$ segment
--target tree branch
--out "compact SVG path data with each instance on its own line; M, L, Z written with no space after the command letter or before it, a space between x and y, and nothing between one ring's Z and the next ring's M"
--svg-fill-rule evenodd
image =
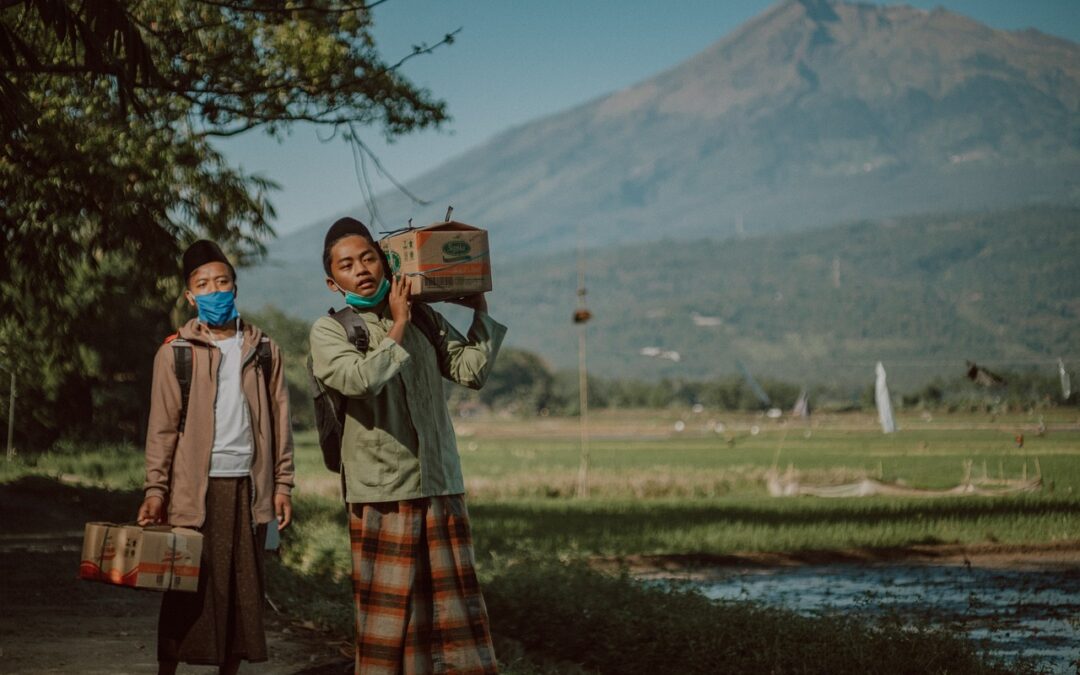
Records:
M429 46L425 44L414 46L412 53L402 58L396 63L386 68L383 72L391 72L396 70L408 61L418 56L431 53L441 46L455 43L455 36L462 31L463 27L460 27L455 30L445 35L441 41Z
M267 6L244 6L239 3L219 0L195 0L200 4L241 12L269 14L288 14L305 11L331 15L367 10L371 8L367 4L362 2L358 4L345 6L340 8L318 7L308 5L295 7ZM379 0L371 6L379 4L387 0Z

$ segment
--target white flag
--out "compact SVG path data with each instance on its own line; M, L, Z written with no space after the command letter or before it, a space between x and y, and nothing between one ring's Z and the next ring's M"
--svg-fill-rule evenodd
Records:
M887 434L896 432L896 427L893 415L890 397L886 382L886 373L882 363L878 362L876 366L876 379L875 396L879 417L883 432Z
M807 393L804 387L800 392L800 393L792 412L793 416L802 418L806 418L810 416L810 410Z

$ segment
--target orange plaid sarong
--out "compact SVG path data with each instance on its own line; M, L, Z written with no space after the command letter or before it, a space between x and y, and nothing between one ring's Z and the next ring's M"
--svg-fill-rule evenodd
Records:
M488 616L477 579L468 516L463 494L393 502L349 504L349 524L353 565L352 578L356 616L356 640L355 673L366 675L420 675L433 674L486 675L498 672L489 630Z

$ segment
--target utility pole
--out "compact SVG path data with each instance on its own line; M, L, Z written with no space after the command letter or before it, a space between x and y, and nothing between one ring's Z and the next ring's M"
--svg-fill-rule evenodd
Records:
M576 488L576 497L588 497L589 440L588 435L588 390L586 356L586 325L592 314L586 307L586 301L584 248L579 239L578 264L578 286L577 293L578 299L577 308L573 315L573 322L579 326L579 397L580 419L580 462Z

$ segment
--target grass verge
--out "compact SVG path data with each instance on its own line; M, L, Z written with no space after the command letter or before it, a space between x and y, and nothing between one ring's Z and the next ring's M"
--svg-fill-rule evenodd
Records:
M478 561L504 672L519 675L555 673L718 672L926 672L983 673L1035 671L1030 663L999 664L984 657L960 635L899 622L842 617L809 618L748 603L713 603L692 592L651 587L624 576L605 575L582 565L591 556L707 554L897 546L932 543L1041 543L1073 540L1080 529L1080 434L1056 431L1019 451L1002 430L914 430L901 437L884 438L874 432L816 429L809 435L766 430L729 440L718 436L599 441L594 449L598 492L588 500L560 499L576 470L576 448L566 439L535 437L462 439L464 467L478 489L470 501ZM312 435L297 436L296 522L285 536L280 557L268 565L270 598L290 616L347 643L353 626L347 531L334 477L323 469ZM0 503L15 531L28 531L45 523L78 529L89 519L130 519L137 508L143 468L141 452L131 446L70 444L0 465ZM792 463L808 477L835 480L878 474L929 487L954 484L965 460L990 473L1034 470L1036 456L1057 488L1054 493L1005 498L813 500L765 498L759 480L767 467ZM20 508L31 492L40 508L32 514Z

